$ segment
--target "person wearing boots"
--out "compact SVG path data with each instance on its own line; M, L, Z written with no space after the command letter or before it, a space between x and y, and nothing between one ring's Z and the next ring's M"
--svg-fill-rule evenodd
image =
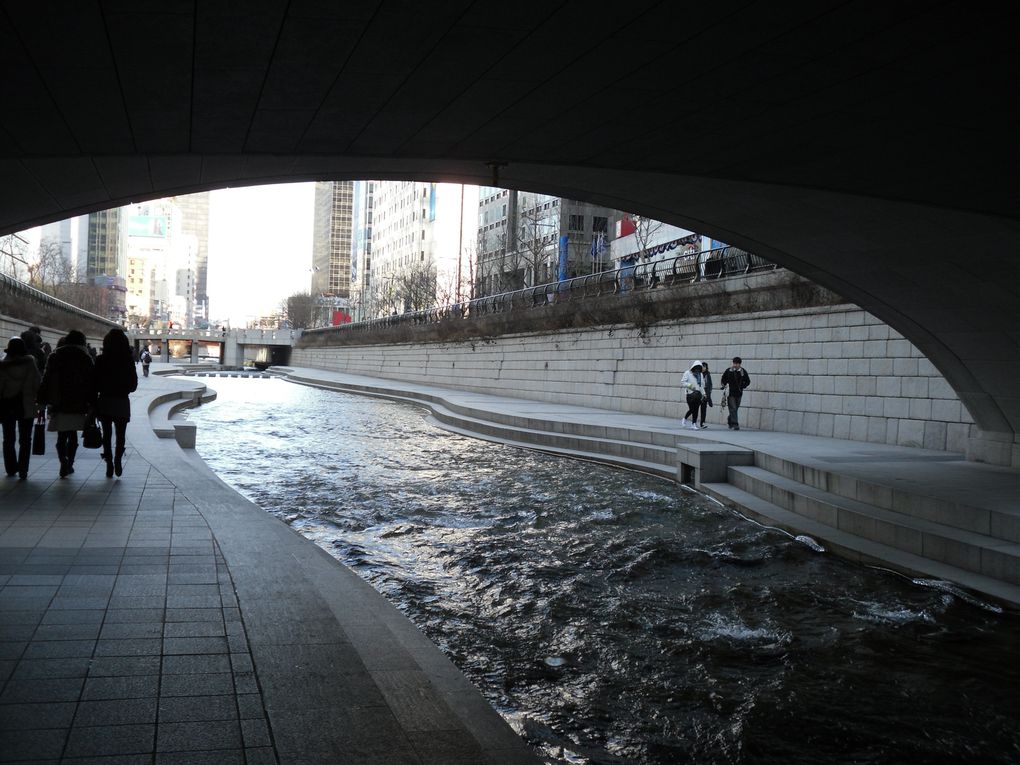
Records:
M130 419L130 407L129 394L137 390L138 378L132 356L130 343L124 331L115 327L109 331L103 339L102 352L96 360L96 387L98 394L96 409L98 418L102 424L103 442L103 457L106 462L106 477L122 476L122 460L125 450L125 436L127 424ZM116 451L112 450L112 436L115 428L116 434Z
M30 457L33 420L36 410L36 399L40 381L40 372L23 339L19 337L10 338L6 351L6 356L0 364L0 421L2 421L4 465L8 476L18 475L20 480L27 479Z
M83 333L73 329L65 338L64 344L56 349L48 359L39 393L39 403L51 405L53 427L58 432L57 453L60 463L60 478L66 477L74 472L73 466L78 444L77 432L84 429L88 414L93 410L96 398L95 381L95 367L86 349L86 339Z

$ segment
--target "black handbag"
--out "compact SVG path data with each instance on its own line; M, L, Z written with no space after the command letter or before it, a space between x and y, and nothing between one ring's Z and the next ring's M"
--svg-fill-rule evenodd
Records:
M93 449L102 447L102 433L94 418L89 418L86 422L82 436L82 445L86 448Z
M46 435L45 416L40 413L33 427L32 446L32 455L45 455L45 441Z

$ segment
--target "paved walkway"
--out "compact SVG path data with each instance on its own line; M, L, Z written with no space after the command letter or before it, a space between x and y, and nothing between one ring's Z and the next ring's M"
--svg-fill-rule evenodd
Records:
M224 485L195 454L153 434L145 414L147 401L185 383L153 377L139 381L123 478L108 479L97 451L79 449L73 476L59 480L53 433L45 457L33 457L28 481L5 479L0 484L0 762L219 763L532 763L536 758L460 672L408 620L347 568Z

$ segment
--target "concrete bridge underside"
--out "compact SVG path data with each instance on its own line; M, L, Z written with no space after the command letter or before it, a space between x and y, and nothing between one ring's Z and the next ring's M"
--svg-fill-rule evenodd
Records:
M929 357L952 385L984 434L973 443L973 456L1006 462L1020 430L1020 196L1018 192L1016 6L849 2L749 3L632 2L606 15L574 2L535 7L457 2L426 6L394 2L308 3L268 1L256 4L162 3L15 4L1 14L0 233L132 201L230 186L328 179L419 179L488 184L553 193L653 216L755 251L843 295L891 325Z

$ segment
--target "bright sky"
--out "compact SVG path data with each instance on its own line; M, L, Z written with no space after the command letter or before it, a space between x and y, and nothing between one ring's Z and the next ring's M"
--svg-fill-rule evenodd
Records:
M300 183L218 190L210 192L209 251L209 267L208 284L211 318L216 324L228 320L233 327L244 326L249 320L274 313L285 298L296 292L309 290L314 210L314 183Z

